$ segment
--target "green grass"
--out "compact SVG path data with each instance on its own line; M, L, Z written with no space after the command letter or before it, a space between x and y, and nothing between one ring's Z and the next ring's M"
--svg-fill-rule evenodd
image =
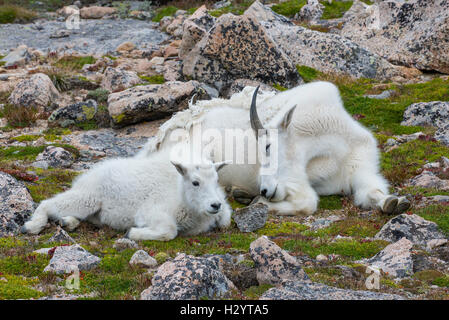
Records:
M319 209L331 210L335 210L342 209L342 200L341 196L335 195L331 195L333 196L321 196L319 202Z
M233 13L231 14L238 15L242 15L247 8L255 1L252 0L246 0L242 1L236 2L231 2L231 5L221 8L213 10L210 11L209 14L215 17L218 17L224 14Z
M320 254L328 255L329 254L337 254L342 256L342 258L354 260L365 258L370 258L385 248L388 243L385 241L370 241L366 242L353 240L340 240L335 242L302 240L300 239L291 239L283 242L282 247L287 250L309 255L314 258Z
M28 189L34 201L38 203L55 195L66 190L70 187L73 180L79 173L72 171L61 169L53 169L43 170L35 169L40 176L38 181L26 183Z
M38 298L44 296L45 294L36 290L32 289L31 286L38 283L38 280L34 279L32 280L28 279L24 279L20 276L4 275L0 277L3 278L7 281L0 280L0 300L19 299L25 299Z
M39 153L43 152L45 148L45 146L28 146L24 147L14 146L10 146L12 147L8 147L0 148L0 156L5 160L18 160L33 161Z
M64 56L54 63L53 66L63 69L75 71L77 71L81 70L84 65L87 64L93 64L97 61L94 57L90 56Z
M153 22L160 22L161 19L166 16L173 16L179 8L172 6L165 6L167 7L160 8L156 10L156 14L155 15L152 19Z
M25 23L30 22L38 17L35 12L31 11L19 6L15 5L11 5L0 5L0 24L13 23Z
M141 76L143 75L139 76L145 83L143 84L161 84L165 83L165 80L163 75L159 75L145 76Z
M253 286L249 288L244 291L244 294L247 298L255 300L256 299L263 295L264 292L273 287L273 285L267 284L263 284L258 286Z
M304 225L294 222L283 222L279 223L267 222L264 227L258 230L257 229L257 234L262 235L270 236L274 236L284 234L298 234L308 229L308 227Z
M306 83L310 82L316 79L320 73L320 72L313 68L307 66L303 66L297 65L296 67L298 72L302 78Z
M420 139L401 144L398 148L382 153L381 160L381 166L383 173L388 180L394 184L398 185L417 175L420 169L427 162L433 162L438 160L443 156L449 157L449 148L438 142L418 140Z
M350 9L353 3L352 1L346 1L342 2L338 1L334 1L330 4L326 1L320 1L321 5L322 3L325 7L323 11L322 19L326 20L329 19L341 18L344 14L344 13Z
M4 273L12 275L31 277L39 276L43 274L43 270L49 261L49 257L45 255L30 254L26 254L22 256L11 256L5 257L0 259L0 269Z
M99 88L88 92L87 97L85 98L94 100L98 103L107 103L108 97L110 92L107 89Z
M414 213L418 215L427 220L435 222L443 232L447 235L449 235L449 205L430 205L430 206L414 211Z
M300 9L308 2L305 0L290 0L274 5L272 8L273 11L277 13L285 16L290 18L300 11Z
M15 137L11 138L11 140L13 140L21 142L29 142L38 140L38 139L43 136L40 135L22 135Z

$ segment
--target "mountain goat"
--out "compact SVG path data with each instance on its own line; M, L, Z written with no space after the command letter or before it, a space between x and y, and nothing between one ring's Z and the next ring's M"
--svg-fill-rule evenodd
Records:
M219 173L220 183L225 186L235 186L246 191L250 196L263 195L265 199L258 200L267 204L271 210L280 215L311 214L316 211L320 195L343 194L353 194L356 205L366 208L375 208L389 214L404 212L411 205L405 197L399 198L388 194L388 184L379 172L379 154L376 141L370 131L365 128L351 117L344 108L337 87L329 82L313 82L277 94L271 93L262 93L259 97L255 89L247 86L243 92L235 95L230 100L218 99L198 102L187 110L175 115L161 127L156 137L150 140L137 157L144 157L158 150L162 150L171 145L170 135L179 128L187 129L187 140L192 140L196 126L202 130L215 129L223 133L229 129L249 130L241 134L248 135L244 152L255 148L260 132L264 137L265 145L259 145L259 153L268 158L269 165L273 155L277 155L278 162L276 170L269 174L263 174L262 170L267 164L261 165L259 157L257 163L249 163L247 157L243 164L235 162L235 154L229 157L223 151L223 142L216 140L212 154L213 161L233 160L234 161ZM256 108L256 103L261 115L260 120ZM270 133L277 132L276 137Z
M30 220L21 228L24 233L38 234L45 226L49 218L57 221L69 230L75 229L83 219L98 225L107 225L118 230L128 230L127 236L134 240L171 240L179 234L194 235L207 231L216 226L223 228L230 226L231 209L225 198L225 194L218 183L218 172L226 163L213 163L209 160L194 162L186 157L173 159L174 151L169 149L146 158L127 158L107 160L98 164L75 180L71 189L50 199L42 201Z

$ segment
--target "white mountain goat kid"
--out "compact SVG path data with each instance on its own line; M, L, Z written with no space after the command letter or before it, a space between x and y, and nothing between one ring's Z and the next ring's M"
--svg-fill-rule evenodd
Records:
M236 163L235 156L224 153L224 145L235 141L221 141L215 139L212 156L214 161L230 160L234 162L219 172L220 184L227 187L233 186L246 191L252 197L261 194L268 200L261 200L279 215L312 214L316 211L320 195L345 194L353 194L355 203L364 208L378 209L389 214L398 214L408 209L410 204L405 197L399 198L388 194L388 184L379 171L379 154L376 141L371 132L351 117L344 108L337 87L329 82L312 82L277 94L266 92L258 95L254 88L248 86L240 93L233 95L230 100L218 99L198 102L187 110L179 112L162 125L156 137L151 139L137 157L145 157L170 147L173 143L172 134L179 128L187 131L186 139L191 141L197 127L202 132L212 129L218 130L224 138L227 129L241 129L248 141L244 151L253 150L257 142L252 128L257 132L267 133L267 129L277 129L278 137L276 146L273 136L268 135L267 143L261 149L269 156L277 153L279 162L275 173L263 176L259 161L253 165L245 159L245 163ZM261 116L260 120L256 110L256 101Z
M38 234L45 226L49 218L55 220L68 229L73 230L78 226L81 220L86 220L97 225L107 225L118 230L128 230L127 236L134 240L172 240L179 234L186 235L194 235L208 231L214 227L225 228L230 225L231 209L226 201L224 193L218 183L218 172L226 163L212 163L209 159L199 163L191 161L186 157L181 160L173 160L173 154L169 149L144 159L128 158L107 160L98 164L75 180L71 189L50 199L42 201L30 220L21 228L24 233Z

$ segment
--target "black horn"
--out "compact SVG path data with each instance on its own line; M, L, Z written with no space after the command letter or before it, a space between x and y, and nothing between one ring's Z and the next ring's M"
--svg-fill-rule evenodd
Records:
M250 109L250 118L251 126L254 131L256 135L257 138L259 130L264 130L264 128L258 116L256 104L257 94L260 86L258 86L255 90L253 94L252 101Z

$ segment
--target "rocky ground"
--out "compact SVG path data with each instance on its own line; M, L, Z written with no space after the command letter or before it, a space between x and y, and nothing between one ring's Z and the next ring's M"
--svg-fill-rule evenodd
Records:
M32 6L36 13L26 15L21 11L10 22L4 14L9 1L0 3L0 29L0 299L364 299L449 299L449 42L446 35L449 7L447 1L338 1L290 0L261 3L250 1L194 2L180 9L169 5L158 8L136 1L114 6L108 0L89 7L85 1L51 12ZM396 217L355 207L350 197L331 196L321 197L319 210L312 216L278 217L267 213L264 205L245 206L237 193L230 194L229 200L235 210L232 225L228 231L217 231L190 238L180 237L168 242L126 240L122 233L84 223L75 231L68 233L51 223L39 236L21 235L19 229L40 202L67 189L75 177L103 158L133 156L172 114L187 107L190 99L228 98L248 85L262 84L261 90L281 91L314 80L332 81L339 87L346 108L351 115L374 132L381 151L381 171L390 182L392 193L407 196L412 203L410 211ZM66 30L64 21L75 13L81 16L80 29ZM72 280L76 269L80 270L78 289Z

